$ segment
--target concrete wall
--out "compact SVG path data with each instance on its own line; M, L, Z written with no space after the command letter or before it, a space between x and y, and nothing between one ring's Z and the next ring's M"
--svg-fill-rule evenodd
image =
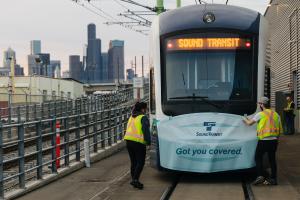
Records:
M80 97L84 95L83 84L72 80L67 80L52 78L37 76L27 76L23 77L15 77L14 82L15 88L13 98L13 103L26 103L26 95L27 97L27 102L32 103L38 103L42 102L46 100L61 99L65 99L69 98L68 93L70 93L70 98L74 99L75 98ZM8 101L8 85L9 77L0 77L0 101ZM56 97L54 99L54 92ZM47 96L47 98L44 97Z
M297 109L296 114L296 127L298 132L299 131L300 86L300 38L300 29L297 27L300 27L300 0L271 0L270 5L267 9L265 15L269 22L270 26L270 36L266 56L266 65L271 67L271 106L275 108L275 93L279 91L286 93L294 93L294 98ZM295 79L293 79L293 74L294 72Z

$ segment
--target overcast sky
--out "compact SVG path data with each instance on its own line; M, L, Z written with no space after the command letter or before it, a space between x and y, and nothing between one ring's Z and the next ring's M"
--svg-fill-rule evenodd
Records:
M148 45L149 41L148 37L117 25L110 26L104 25L108 20L93 13L81 6L69 0L0 0L1 4L0 9L0 66L2 66L3 55L3 51L10 47L16 51L18 64L25 68L26 75L27 73L27 56L30 52L30 40L42 40L42 52L51 54L51 60L62 60L63 71L68 69L69 64L68 61L69 55L83 55L84 44L87 44L87 24L91 23L95 23L97 27L97 37L101 38L102 42L102 52L106 52L108 48L108 44L110 40L115 39L125 40L125 58L126 68L130 67L131 60L136 56L138 57L138 64L140 64L141 56L144 55L146 64L148 63ZM101 15L105 15L95 8L96 7L100 8L111 16L121 21L129 21L117 15L124 12L126 7L132 10L144 10L140 8L117 0L92 0L94 7L89 6L89 9L93 9ZM245 7L259 11L263 14L269 1L270 0L229 0L229 4ZM154 8L156 0L135 0L135 1ZM176 0L165 0L165 8L171 9L176 7ZM196 0L182 0L182 5L194 5ZM221 3L225 3L227 0L206 0L206 2ZM106 18L111 18L107 15Z

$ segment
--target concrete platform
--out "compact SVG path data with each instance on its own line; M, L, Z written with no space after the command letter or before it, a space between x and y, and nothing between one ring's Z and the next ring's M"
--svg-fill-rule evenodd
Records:
M85 168L59 180L52 183L42 188L32 192L18 199L21 200L31 200L35 199L52 200L89 200L96 199L96 197L107 190L110 186L124 177L128 175L129 171L129 161L128 155L126 150L124 150L110 157L92 165L91 168Z
M147 165L142 173L140 182L141 181L144 185L144 189L143 190L139 190L135 188L132 187L129 183L130 178L128 176L128 179L119 184L119 187L114 190L111 191L106 198L102 198L102 199L111 200L159 200L160 198L163 194L167 187L171 185L173 175L171 174L163 173L159 172L154 169L149 167L149 165ZM101 198L97 199L100 200Z
M278 171L278 186L251 186L256 200L263 200L267 199L278 200L286 199L291 200L300 200L300 140L300 134L293 135L284 135L280 137L277 155Z
M165 173L158 172L146 165L141 177L141 181L145 186L144 190L138 190L129 185L130 178L129 171L129 159L127 151L124 150L112 156L97 163L93 164L91 168L85 168L18 199L29 200L35 199L52 200L159 200L166 189L171 185L174 175ZM279 182L279 186L253 186L252 189L256 200L268 200L266 199L279 200L285 199L292 200L300 200L300 134L281 137L277 156L278 162ZM244 196L239 176L226 175L222 177L215 176L214 179L210 176L190 174L182 179L171 197L171 200L186 200L200 199L215 200L213 199L235 200L244 199Z

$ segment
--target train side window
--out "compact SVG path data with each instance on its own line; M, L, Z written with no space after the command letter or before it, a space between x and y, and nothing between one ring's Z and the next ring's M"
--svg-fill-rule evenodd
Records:
M154 72L154 68L151 68L150 71L150 112L151 114L155 114L156 107L155 96L155 85Z

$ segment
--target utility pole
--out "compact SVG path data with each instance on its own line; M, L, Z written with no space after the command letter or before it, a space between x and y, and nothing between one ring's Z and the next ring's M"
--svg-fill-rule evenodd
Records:
M137 71L136 70L137 64L136 55L135 57L135 65L134 63L135 67L135 77L137 77Z
M164 1L162 0L157 0L156 12L157 14L158 15L164 12L165 11L164 6Z
M181 0L177 0L177 8L180 8L181 6Z
M142 77L144 77L144 56L142 56Z
M120 84L119 77L120 79L119 74L119 67L120 69L119 62L119 57L117 57L117 61L118 69L118 77L117 75L118 79L118 88Z

